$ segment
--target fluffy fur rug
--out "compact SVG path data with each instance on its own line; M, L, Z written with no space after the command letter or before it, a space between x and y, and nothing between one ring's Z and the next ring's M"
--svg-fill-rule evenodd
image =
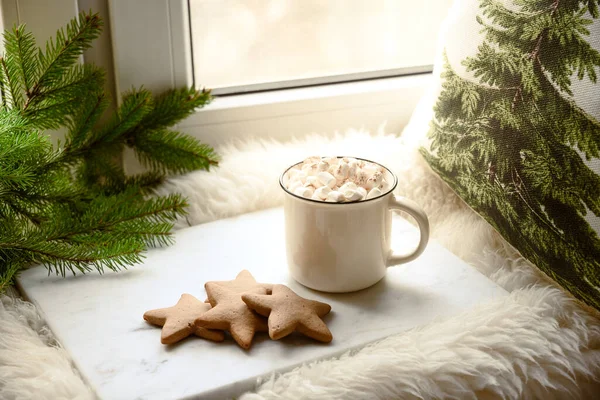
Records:
M511 293L507 298L486 304L455 317L393 336L336 359L316 362L261 382L254 393L244 394L243 400L268 399L361 399L421 398L490 399L502 398L587 399L600 392L600 320L595 312L587 310L550 282L501 239L490 226L470 210L423 164L407 136L351 132L331 138L315 136L287 143L256 140L241 141L218 150L223 157L220 168L209 173L199 172L173 179L160 189L159 193L180 192L188 196L191 204L188 217L178 223L179 228L282 204L282 194L277 182L278 175L286 166L309 155L342 154L359 156L381 162L399 175L400 182L396 192L420 203L430 217L433 237ZM88 398L92 395L70 363L68 356L53 339L32 305L9 294L0 298L0 399L57 399Z

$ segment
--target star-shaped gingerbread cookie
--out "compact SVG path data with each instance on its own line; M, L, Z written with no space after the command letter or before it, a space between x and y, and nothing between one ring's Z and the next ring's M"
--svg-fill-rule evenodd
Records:
M299 296L285 285L273 285L271 296L257 293L242 293L242 299L248 306L259 314L268 317L269 336L274 340L280 339L295 331L322 342L330 343L332 339L332 334L321 318L330 312L331 308L328 304L303 298Z
M196 326L211 329L227 330L240 347L247 349L249 348L256 332L265 332L268 330L266 321L262 317L251 311L243 301L241 297L242 285L236 286L232 289L222 285L218 282L208 282L205 285L209 301L213 308L198 318L196 320ZM259 285L255 285L244 293L262 294L266 294L267 290Z
M268 294L270 294L273 285L271 284L258 283L252 275L248 270L242 270L236 277L234 280L226 281L213 281L207 283L216 284L225 287L237 293L241 293L253 289L258 286L266 289Z
M189 294L183 294L175 306L147 311L143 316L144 320L155 325L162 326L161 341L164 344L173 344L183 339L192 334L214 341L223 341L225 336L223 332L197 327L194 323L196 319L211 309L210 304L204 303Z

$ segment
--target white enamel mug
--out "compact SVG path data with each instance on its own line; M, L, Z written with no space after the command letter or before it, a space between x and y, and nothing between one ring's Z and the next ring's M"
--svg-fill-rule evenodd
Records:
M385 276L387 267L398 265L415 259L425 250L429 236L429 224L427 216L417 204L410 200L392 194L397 184L397 177L387 168L383 166L386 181L392 183L390 189L378 197L358 202L332 203L303 198L288 191L283 184L283 177L287 171L300 163L296 163L287 169L280 177L280 184L285 193L284 204L286 249L289 271L293 278L303 285L316 290L327 292L352 292L372 286ZM417 222L420 232L419 243L413 251L407 254L394 254L390 245L391 240L392 210L402 210L411 215Z

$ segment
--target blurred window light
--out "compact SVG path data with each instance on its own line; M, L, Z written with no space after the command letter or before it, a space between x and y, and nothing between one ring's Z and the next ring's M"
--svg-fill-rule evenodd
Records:
M453 0L193 0L189 0L194 79L198 87L212 87L215 94L229 94L394 76L431 71L440 26Z

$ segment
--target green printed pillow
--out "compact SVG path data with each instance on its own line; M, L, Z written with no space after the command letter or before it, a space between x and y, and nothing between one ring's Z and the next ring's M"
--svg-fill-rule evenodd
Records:
M434 71L440 76L427 145L420 150L430 166L463 199L500 232L502 236L545 273L578 298L600 310L600 83L600 0L467 0L457 2L451 11L446 29L443 59Z

